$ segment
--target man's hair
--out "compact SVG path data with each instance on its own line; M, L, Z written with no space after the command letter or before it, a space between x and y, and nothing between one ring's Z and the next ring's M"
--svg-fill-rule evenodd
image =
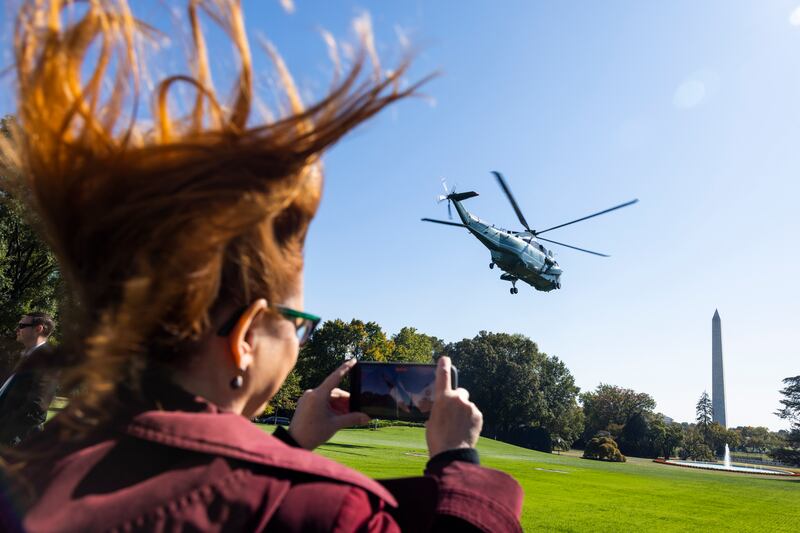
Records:
M349 73L341 75L337 66L330 92L315 104L305 106L280 55L269 43L265 45L284 93L284 110L277 118L258 120L251 111L258 106L253 87L254 72L239 0L188 0L191 57L189 73L152 80L140 55L143 42L162 40L152 26L134 18L126 0L98 0L77 5L67 0L40 0L23 2L15 27L14 44L18 107L11 141L0 140L0 170L7 169L17 192L33 209L56 256L76 307L71 313L65 339L70 346L60 377L62 392L81 391L59 417L67 428L90 428L110 416L118 386L137 387L148 366L186 364L193 345L209 333L224 308L248 305L260 297L275 305L284 299L302 271L304 240L322 194L321 154L343 136L393 102L414 93L420 84L401 85L408 61L387 72L378 67L370 35L363 35L362 51L356 55ZM230 99L224 100L214 87L201 20L203 14L232 40L237 58ZM184 114L174 115L168 101L176 84L188 87ZM142 86L153 86L152 114L137 109ZM365 57L374 58L375 70L368 76L363 74Z
M31 323L35 326L42 326L42 336L49 337L55 329L55 323L52 317L48 313L42 312L31 312L24 315L31 318Z

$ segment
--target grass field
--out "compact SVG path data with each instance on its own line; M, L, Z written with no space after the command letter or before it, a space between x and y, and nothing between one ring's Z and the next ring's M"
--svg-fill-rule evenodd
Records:
M525 492L522 522L526 531L696 531L800 531L800 478L788 479L700 471L659 465L648 460L632 458L625 464L612 464L582 459L573 455L554 455L537 452L482 438L478 447L483 465L509 472L520 482ZM423 429L394 427L375 430L343 430L329 443L319 449L319 453L376 478L390 478L421 473L427 460ZM264 426L270 433L274 427Z

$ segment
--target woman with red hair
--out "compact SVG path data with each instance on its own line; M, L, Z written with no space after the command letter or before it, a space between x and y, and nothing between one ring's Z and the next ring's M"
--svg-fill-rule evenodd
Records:
M65 410L19 451L5 451L3 469L24 527L30 531L168 530L233 531L343 531L426 530L453 527L499 531L520 529L521 487L508 475L478 466L475 448L483 418L464 389L450 390L448 358L439 360L435 400L426 434L431 457L423 477L378 482L311 452L341 428L366 422L365 414L345 412L347 393L336 388L352 364L346 362L318 388L303 394L289 430L269 436L249 422L279 390L318 319L303 312L303 244L322 192L321 154L352 129L393 102L414 93L417 86L399 88L407 65L363 81L360 59L322 100L305 108L278 53L268 47L286 93L289 113L266 124L252 123L254 98L251 56L238 0L189 0L188 11L193 45L192 74L168 77L154 87L152 121L142 121L136 108L145 67L137 52L155 30L135 18L124 0L94 0L65 9L63 0L23 2L14 35L18 112L11 140L1 146L4 174L11 174L16 193L30 204L71 288L72 324L59 360L61 391L72 398ZM203 13L227 33L240 59L231 99L221 102L213 86L200 18ZM168 104L171 89L182 83L194 94L184 115L174 117Z

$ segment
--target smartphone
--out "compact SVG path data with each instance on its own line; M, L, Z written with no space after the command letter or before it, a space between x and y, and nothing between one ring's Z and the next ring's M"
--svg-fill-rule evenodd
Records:
M351 384L350 399L350 410L363 412L373 418L412 421L424 421L428 419L434 402L435 364L359 362L350 371ZM451 365L451 384L453 389L457 388L457 369Z

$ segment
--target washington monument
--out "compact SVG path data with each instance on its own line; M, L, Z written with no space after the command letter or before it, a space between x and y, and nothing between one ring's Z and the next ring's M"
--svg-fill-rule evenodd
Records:
M719 314L716 309L712 319L712 422L716 422L726 428L726 411L724 377L722 349L721 332L721 322Z

